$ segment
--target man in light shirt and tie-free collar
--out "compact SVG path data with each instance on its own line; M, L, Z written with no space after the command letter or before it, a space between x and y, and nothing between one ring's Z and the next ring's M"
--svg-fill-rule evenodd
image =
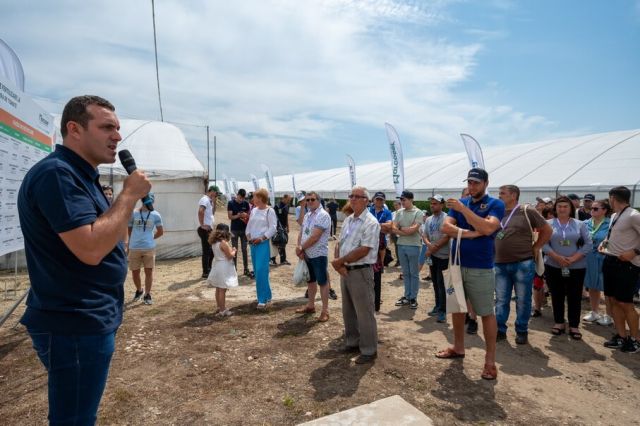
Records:
M373 362L377 356L377 328L374 311L374 277L372 265L376 262L379 242L380 225L376 219L367 209L369 194L365 187L354 187L349 196L350 204L354 212L344 220L341 230L339 241L335 249L335 258L332 262L332 266L341 276L342 305L343 319L345 330L345 345L343 352L360 352L360 356L354 361L358 364L364 364Z

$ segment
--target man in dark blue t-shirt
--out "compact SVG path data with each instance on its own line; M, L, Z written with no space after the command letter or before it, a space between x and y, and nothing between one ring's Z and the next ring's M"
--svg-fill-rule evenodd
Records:
M110 207L101 187L97 168L100 163L115 163L116 147L121 138L119 131L120 126L112 104L98 96L79 96L71 99L64 108L61 119L62 145L58 145L53 153L32 167L23 180L18 197L18 208L31 284L25 313L21 320L30 334L35 350L48 372L49 419L52 424L94 424L99 404L106 382L115 343L115 334L122 320L124 291L123 286L127 271L127 264L123 241L127 231L128 220L137 201L151 191L151 185L143 173L137 170L124 180L122 191Z
M339 205L335 199L334 197L333 199L326 204L326 208L330 216L332 224L331 225L331 234L330 232L331 237L335 238L337 226L337 212L339 208Z
M231 222L230 229L232 236L232 245L236 250L236 255L234 258L234 265L237 265L237 257L238 239L240 239L243 257L244 275L251 276L248 267L247 240L245 232L250 213L250 206L246 199L246 190L241 188L238 191L235 198L228 202L228 217Z
M494 240L496 231L500 229L500 222L504 216L505 206L501 200L489 196L486 192L488 185L488 174L484 169L474 168L468 172L467 185L470 196L460 200L451 198L445 203L450 210L441 231L450 236L453 242L452 251L455 252L459 228L463 231L460 243L460 260L462 280L466 298L476 312L482 319L486 348L485 363L481 377L490 381L497 377L497 370L495 364L497 325L494 309L495 279L494 269ZM464 356L464 334L465 312L460 313L451 313L454 333L454 345L435 355L440 358L458 358Z

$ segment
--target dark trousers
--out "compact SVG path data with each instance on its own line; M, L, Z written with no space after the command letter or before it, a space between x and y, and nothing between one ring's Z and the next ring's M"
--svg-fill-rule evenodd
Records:
M564 314L565 308L565 299L567 304L569 328L577 328L580 322L581 302L582 297L583 285L586 269L571 269L569 277L563 277L560 268L553 267L547 264L545 267L545 275L551 295L554 319L554 323L561 324L565 323L565 318Z
M337 226L337 216L333 216L332 214L331 219L331 231L330 235L333 236L337 235L336 234Z
M442 313L446 313L446 303L445 286L443 274L444 270L448 269L448 259L442 259L432 256L431 255L432 265L429 266L432 280L435 298L435 307L438 312Z
M377 313L380 309L381 301L381 283L382 271L378 271L380 272L374 272L374 304L375 310Z
M248 272L248 264L247 243L247 239L245 231L231 231L232 237L232 247L238 250L238 239L240 239L241 244L241 248L243 259L244 273ZM237 269L237 259L238 255L236 251L236 255L234 258L234 265Z
M115 332L103 335L60 335L52 333L29 330L34 349L48 373L48 395L49 409L48 418L50 424L94 425L96 421L96 416L107 379L110 363L115 347Z
M212 247L208 240L209 235L209 231L200 227L196 230L201 241L202 251L202 265L203 275L208 275L211 269L212 265L213 257L214 257Z
M286 260L286 245L279 245L278 248L278 250L280 258L280 263L284 263Z

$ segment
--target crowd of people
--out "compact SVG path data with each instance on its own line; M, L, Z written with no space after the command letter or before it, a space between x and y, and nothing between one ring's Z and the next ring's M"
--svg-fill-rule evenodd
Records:
M367 222L370 214L379 227L377 240L367 241L369 263L362 264L372 271L371 314L375 316L381 305L381 275L392 259L390 245L395 245L396 266L400 266L404 290L394 306L417 310L421 268L427 264L433 286L435 304L426 313L441 323L447 323L445 271L449 268L451 254L459 243L461 274L468 312L451 312L455 344L435 354L439 358L459 358L464 356L464 333L477 334L479 315L486 344L486 355L482 378L495 379L497 375L495 364L496 343L507 339L508 323L512 302L515 298L515 344L527 344L531 318L540 317L549 293L554 324L550 331L555 337L567 333L573 340L580 340L581 308L583 297L589 297L591 310L581 320L606 326L616 324L616 333L604 346L628 352L638 352L638 321L632 301L638 285L640 233L640 214L629 207L630 191L624 187L612 188L608 200L598 200L590 193L581 198L574 194L549 198L538 198L535 205L520 203L520 189L513 184L500 187L497 199L488 195L489 176L484 169L471 169L461 198L445 200L440 194L429 198L429 212L416 208L412 191L404 190L390 211L384 192L376 192L370 199L367 191L366 209L355 216L354 204L359 188L354 188L344 209L345 216L334 256L339 259L343 241L351 242L350 236L358 224ZM329 242L336 227L338 204L333 200L325 206L319 194L313 191L299 194L295 220L301 225L294 253L307 265L309 273L306 304L295 313L312 314L316 313L315 298L319 289L322 306L318 321L329 321L329 282L328 265L339 268L345 265L329 260ZM353 289L349 290L342 279L344 325L358 321L358 310L365 329L371 331L369 311L353 304ZM287 217L269 222L270 232L260 234L261 244L269 245L267 241ZM376 355L369 342L359 349L365 360L371 361ZM291 197L285 196L278 205L279 213L288 210ZM264 309L269 300L258 296L258 309ZM348 338L346 343L353 351L356 339ZM236 201L229 201L229 218L233 220L232 205ZM261 263L254 263L254 269L267 264L265 255ZM599 312L602 301L606 306L604 314ZM620 217L621 221L616 230L613 226ZM239 190L240 199L245 196L244 190Z
M490 381L497 378L496 356L497 342L506 340L512 293L516 292L516 344L527 344L530 317L542 316L546 289L550 291L554 321L551 333L581 340L580 321L583 287L587 288L592 310L581 320L615 326L616 334L603 345L626 352L639 352L638 315L633 302L640 270L640 213L630 206L631 191L625 187L611 188L608 200L597 200L588 193L581 204L577 195L538 199L537 206L520 205L517 185L503 185L497 198L488 195L489 177L485 169L470 169L462 198L431 197L429 216L414 205L414 193L404 190L390 211L383 192L371 196L366 188L354 186L342 211L345 217L338 233L336 200L324 205L318 192L299 193L295 218L301 229L294 246L299 265L307 267L307 302L295 312L314 315L316 294L320 289L321 311L317 321L329 321L329 300L338 298L331 288L329 265L339 274L345 340L342 352L358 354L356 364L373 363L378 354L377 316L381 303L381 275L391 260L390 244L395 244L395 257L402 270L403 294L395 304L400 308L418 309L421 265L428 264L436 303L427 313L443 323L451 313L454 343L434 355L442 360L465 357L464 333L477 332L477 317L481 317L486 351L481 377ZM124 284L129 266L135 286L134 298L150 305L155 255L155 240L163 235L162 216L152 208L151 183L144 173L136 169L125 179L119 195L113 199L113 188L100 186L97 166L115 162L120 125L111 102L96 96L78 96L67 102L61 117L62 144L28 171L19 190L18 207L31 285L22 321L48 374L49 422L54 423L94 424L115 347L115 335L123 319ZM262 188L249 195L241 189L227 205L229 224L214 222L218 188L213 184L198 202L198 235L202 248L202 276L216 288L217 316L226 317L234 312L226 303L226 291L237 286L238 239L245 275L255 280L257 309L267 309L273 297L269 277L271 264L289 264L286 257L290 199L284 196L276 206L269 206L269 192ZM458 270L467 306L449 309L452 283L445 283L444 270ZM602 315L599 306L603 293L607 307ZM459 262L452 264L451 254L460 252ZM333 256L329 255L329 240L335 240ZM149 201L136 209L136 204L142 197ZM144 291L140 273L145 268Z

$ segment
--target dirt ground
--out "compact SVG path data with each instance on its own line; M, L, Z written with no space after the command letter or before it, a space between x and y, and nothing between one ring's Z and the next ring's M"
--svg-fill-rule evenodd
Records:
M153 424L292 425L397 394L432 418L436 425L469 424L638 424L640 396L640 354L627 354L603 348L602 342L611 335L612 328L585 324L583 342L549 335L552 320L550 307L531 321L530 345L514 345L513 308L507 342L498 343L499 380L490 383L480 378L484 355L482 334L466 337L467 355L464 361L437 360L432 354L453 340L450 324L439 324L425 313L433 307L433 291L428 282L422 280L418 311L394 307L394 301L403 293L398 268L388 268L383 276L382 310L378 317L380 343L378 360L373 365L357 366L349 355L338 354L343 332L340 300L330 302L331 321L318 324L313 316L296 315L294 310L305 302L304 289L291 284L293 266L277 266L270 270L274 301L266 312L256 312L254 282L242 277L239 288L228 291L228 303L235 315L222 319L214 317L214 292L201 278L200 258L158 262L151 306L127 303L124 322L119 331L109 379L99 413L98 424ZM16 325L24 305L0 329L0 425L44 424L47 416L46 373L32 349L24 327ZM340 295L338 274L331 273L331 281ZM134 291L130 276L126 283L128 301ZM294 260L293 243L289 245L288 258ZM290 238L294 241L298 233L295 225ZM10 300L0 304L3 312Z

